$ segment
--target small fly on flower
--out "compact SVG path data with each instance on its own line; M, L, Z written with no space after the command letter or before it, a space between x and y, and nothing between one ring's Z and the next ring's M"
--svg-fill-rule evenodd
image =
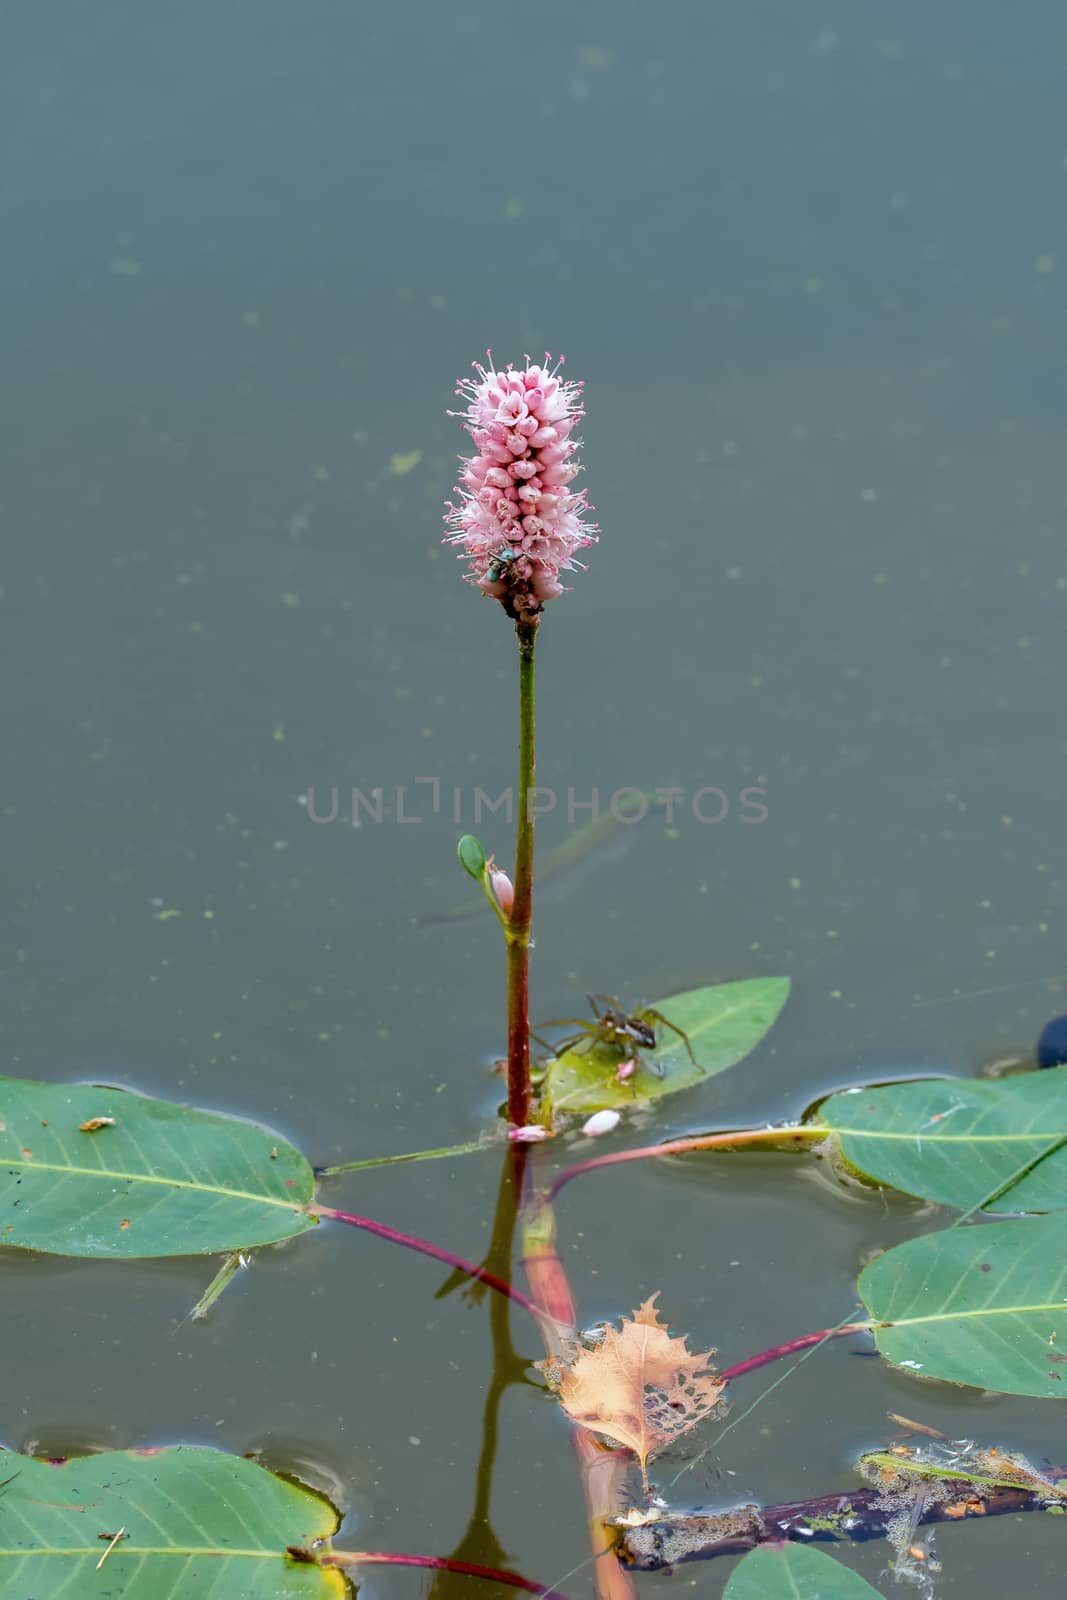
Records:
M492 583L502 582L508 573L508 568L516 561L518 553L509 547L505 547L491 557L486 570L486 580Z

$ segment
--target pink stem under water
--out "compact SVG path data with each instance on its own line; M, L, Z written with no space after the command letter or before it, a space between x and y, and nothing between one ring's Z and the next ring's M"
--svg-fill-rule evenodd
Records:
M312 1208L316 1215L356 1227L392 1242L414 1250L444 1263L487 1285L520 1305L537 1319L540 1315L537 1308L525 1294L491 1271L433 1243L362 1216L334 1208L317 1205Z
M871 1323L853 1323L823 1330L788 1341L751 1356L718 1374L724 1381L729 1381L805 1349L809 1349L824 1341L861 1332L871 1332Z
M483 1579L556 1600L567 1600L558 1589L548 1587L514 1573L449 1557L422 1556L403 1553L333 1552L315 1556L308 1552L294 1549L289 1552L297 1560L310 1559L320 1567L344 1568L366 1564L395 1565L452 1572Z

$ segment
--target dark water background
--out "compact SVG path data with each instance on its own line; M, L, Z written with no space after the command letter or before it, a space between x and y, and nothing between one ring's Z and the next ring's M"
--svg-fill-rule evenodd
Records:
M37 0L3 7L0 57L4 694L4 1071L46 1079L100 1078L270 1121L320 1162L471 1138L488 1122L496 1094L485 1067L502 1042L502 959L492 925L419 931L415 916L463 898L449 810L432 816L416 777L495 792L512 781L513 647L503 617L464 588L439 526L462 436L443 412L472 357L563 349L587 388L584 461L604 540L541 632L539 781L580 799L625 785L766 786L768 821L653 828L538 915L534 1012L572 1012L590 987L641 1000L699 981L786 971L796 993L771 1041L733 1074L661 1112L649 1135L790 1114L833 1085L933 1066L963 1073L1034 1036L1063 1000L1063 973L1067 135L1062 96L1067 16L1052 0L811 3L485 6ZM267 1455L333 1486L350 1515L341 1544L447 1553L469 1515L490 1346L484 1311L433 1296L441 1275L423 1259L326 1227L293 1248L263 1253L205 1327L175 1327L209 1276L204 1265L0 1260L4 1347L0 1440L23 1449L196 1440ZM939 1220L898 1197L842 1197L811 1166L759 1159L613 1172L568 1191L559 1226L584 1316L618 1315L658 1288L671 1323L733 1359L845 1316L864 1256ZM819 1353L677 1488L685 1501L770 1501L851 1486L850 1456L886 1435L885 1410L1063 1460L1063 1411L1047 1404L918 1385L839 1345ZM586 1556L578 1484L556 1408L525 1387L505 1397L493 1524L515 1563L547 1583ZM493 1157L345 1179L335 1200L478 1257L496 1187ZM946 1595L1049 1594L1062 1585L1063 1528L1037 1517L938 1533ZM388 821L313 827L301 794L383 787ZM423 1592L418 1575L375 1573L366 1590L382 1597ZM722 1561L676 1578L690 1593L721 1594ZM886 1551L871 1546L848 1559L876 1583ZM396 821L397 786L421 824Z

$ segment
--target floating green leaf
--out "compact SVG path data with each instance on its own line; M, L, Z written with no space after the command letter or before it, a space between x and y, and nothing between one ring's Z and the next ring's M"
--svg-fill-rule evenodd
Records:
M808 1547L787 1543L781 1546L764 1546L750 1552L736 1567L725 1590L724 1600L878 1600L879 1593L862 1578L827 1555Z
M750 1052L772 1026L789 996L788 978L758 978L698 988L657 1002L652 1008L686 1034L698 1065L692 1063L683 1038L661 1023L655 1023L657 1049L636 1051L637 1070L625 1083L618 1080L615 1072L623 1057L619 1049L582 1043L553 1059L547 1066L541 1104L548 1113L587 1113L606 1108L627 1109L637 1100L654 1099L692 1086L728 1068Z
M228 1600L338 1600L347 1592L341 1574L288 1558L286 1546L305 1548L335 1533L339 1516L323 1498L277 1477L251 1461L205 1448L176 1446L158 1450L107 1452L55 1465L4 1452L0 1458L0 1600L27 1600L28 1596L116 1597L126 1600L169 1600L196 1594L221 1594Z
M911 1240L880 1255L860 1276L857 1289L873 1320L879 1350L889 1361L923 1376L1002 1392L1056 1398L1067 1396L1067 1214L1057 1213L1007 1222L958 1227Z
M299 1151L264 1128L239 1119L207 1113L117 1089L0 1079L0 1245L67 1255L118 1258L218 1253L289 1239L316 1225L316 1218L304 1209L313 1197L314 1181L311 1167Z
M820 1107L819 1120L837 1137L844 1159L866 1176L909 1193L966 1211L996 1194L995 1210L1046 1211L1067 1206L1067 1141L1067 1096L1067 1071L1038 1071L996 1081L951 1078L904 1083L835 1094Z

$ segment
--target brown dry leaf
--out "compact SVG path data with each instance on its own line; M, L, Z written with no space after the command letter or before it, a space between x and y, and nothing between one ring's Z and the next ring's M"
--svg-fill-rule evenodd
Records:
M667 1325L659 1322L655 1307L658 1294L650 1297L629 1319L623 1318L618 1329L609 1326L600 1344L593 1350L582 1350L559 1380L559 1399L572 1420L633 1451L640 1464L647 1488L646 1464L650 1457L690 1430L713 1410L725 1385L708 1367L713 1351L691 1355L684 1338L670 1336Z

